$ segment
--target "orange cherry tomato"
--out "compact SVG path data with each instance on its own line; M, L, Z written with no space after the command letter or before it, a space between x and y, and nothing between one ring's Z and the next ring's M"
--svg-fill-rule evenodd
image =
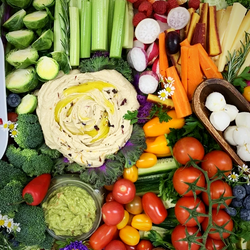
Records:
M125 244L133 246L137 245L139 243L140 237L139 231L132 227L127 225L128 226L126 226L120 230L119 234L120 238Z
M133 165L132 167L128 168L124 168L123 175L124 179L131 180L129 181L136 182L138 178L138 170L137 166Z
M250 86L246 86L244 89L243 94L244 98L249 102L250 102Z
M149 168L155 165L157 161L157 158L155 154L151 153L142 153L139 159L137 160L136 165L139 168Z

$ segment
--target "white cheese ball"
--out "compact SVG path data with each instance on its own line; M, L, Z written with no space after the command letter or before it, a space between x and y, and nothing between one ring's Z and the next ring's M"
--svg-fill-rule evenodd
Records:
M209 118L212 125L219 131L224 131L230 124L230 118L228 114L224 111L223 110L219 111L215 111L211 113L210 118Z
M229 115L230 119L230 121L236 120L235 119L236 117L239 112L238 108L234 105L228 104L227 103L223 109L223 111L224 111Z
M205 104L205 105L211 112L215 111L219 111L223 110L226 104L226 101L224 97L221 93L217 92L212 92L214 93L209 94L206 99Z
M238 113L235 119L235 122L237 126L244 126L250 128L250 113L248 112L241 112L239 113Z
M246 144L246 143L250 143L250 130L246 127L240 126L236 128L233 132L233 140L235 141L236 145L240 146Z
M231 145L235 146L237 145L235 141L234 142L233 134L234 130L238 127L236 126L228 126L224 132L224 137L227 142Z
M237 147L237 153L240 158L244 161L250 161L250 145L248 142L247 144L240 146Z

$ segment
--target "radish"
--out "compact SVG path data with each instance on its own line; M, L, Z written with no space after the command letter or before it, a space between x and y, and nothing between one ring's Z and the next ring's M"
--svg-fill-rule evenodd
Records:
M144 49L138 47L134 47L128 52L127 56L127 60L130 66L136 70L136 71L141 72L145 70L147 66L148 60L146 52Z
M157 74L152 71L145 71L140 75L139 82L139 88L142 93L146 94L150 94L154 93L157 89L159 82L159 78Z
M160 33L161 33L171 28L168 24L169 23L165 23L159 20L156 20L160 27Z
M157 21L151 18L145 18L136 26L135 31L135 37L140 41L145 44L150 44L154 42L157 38L160 33L160 27Z
M134 39L133 43L133 47L137 47L141 48L145 50L147 49L147 45L145 44L144 44L138 40L136 39Z
M179 30L185 27L189 21L190 19L190 14L188 10L186 8L182 7L177 7L172 9L171 9L169 13L168 14L167 18L167 22L170 27L176 29L174 30Z
M156 42L153 42L148 48L146 52L147 53L148 61L148 65L152 65L155 60L158 56L159 54L159 50L158 46Z
M153 64L152 67L152 71L158 75L160 74L159 65L159 58L156 58L156 59Z
M206 107L211 111L218 111L223 110L224 106L225 108L226 102L226 101L224 97L221 93L217 92L212 92L214 93L209 94L206 99L205 104Z
M167 16L166 15L162 15L160 14L154 13L154 18L157 20L161 21L163 23L167 23Z
M228 114L224 111L220 110L221 111L213 111L211 114L209 119L212 125L219 131L223 131L229 126L230 122L230 118Z

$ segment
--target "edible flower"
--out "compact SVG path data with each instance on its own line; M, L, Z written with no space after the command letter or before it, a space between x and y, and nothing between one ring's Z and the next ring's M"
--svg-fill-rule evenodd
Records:
M164 100L168 99L168 97L172 96L174 93L175 87L173 86L174 80L173 78L169 77L164 77L166 78L161 78L161 82L163 83L164 89L163 89L158 92L158 96L161 100L165 101Z
M8 222L8 216L6 215L1 215L0 213L0 227L6 227L6 226Z
M237 182L239 178L239 175L234 172L232 173L229 175L228 174L228 179L234 182Z
M9 130L9 121L7 122L3 122L1 126L0 124L2 130Z
M19 228L19 223L14 223L14 222L12 218L8 218L8 216L6 215L2 215L0 210L0 227L6 228L8 233L10 233L14 231L15 232L20 232L21 230L20 226Z
M74 241L76 242L72 242L68 245L63 248L60 248L60 250L88 250L87 246L83 245L82 241Z

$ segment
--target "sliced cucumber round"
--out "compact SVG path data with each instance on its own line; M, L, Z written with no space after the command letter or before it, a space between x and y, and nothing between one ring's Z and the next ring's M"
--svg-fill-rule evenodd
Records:
M38 103L37 98L36 96L31 94L27 94L22 98L21 102L16 109L16 113L19 114L25 114L32 113L34 112L36 108Z
M35 11L37 12L33 12L27 15L23 18L23 21L25 25L28 29L30 29L34 30L43 28L48 22L49 21L49 17L46 11Z

